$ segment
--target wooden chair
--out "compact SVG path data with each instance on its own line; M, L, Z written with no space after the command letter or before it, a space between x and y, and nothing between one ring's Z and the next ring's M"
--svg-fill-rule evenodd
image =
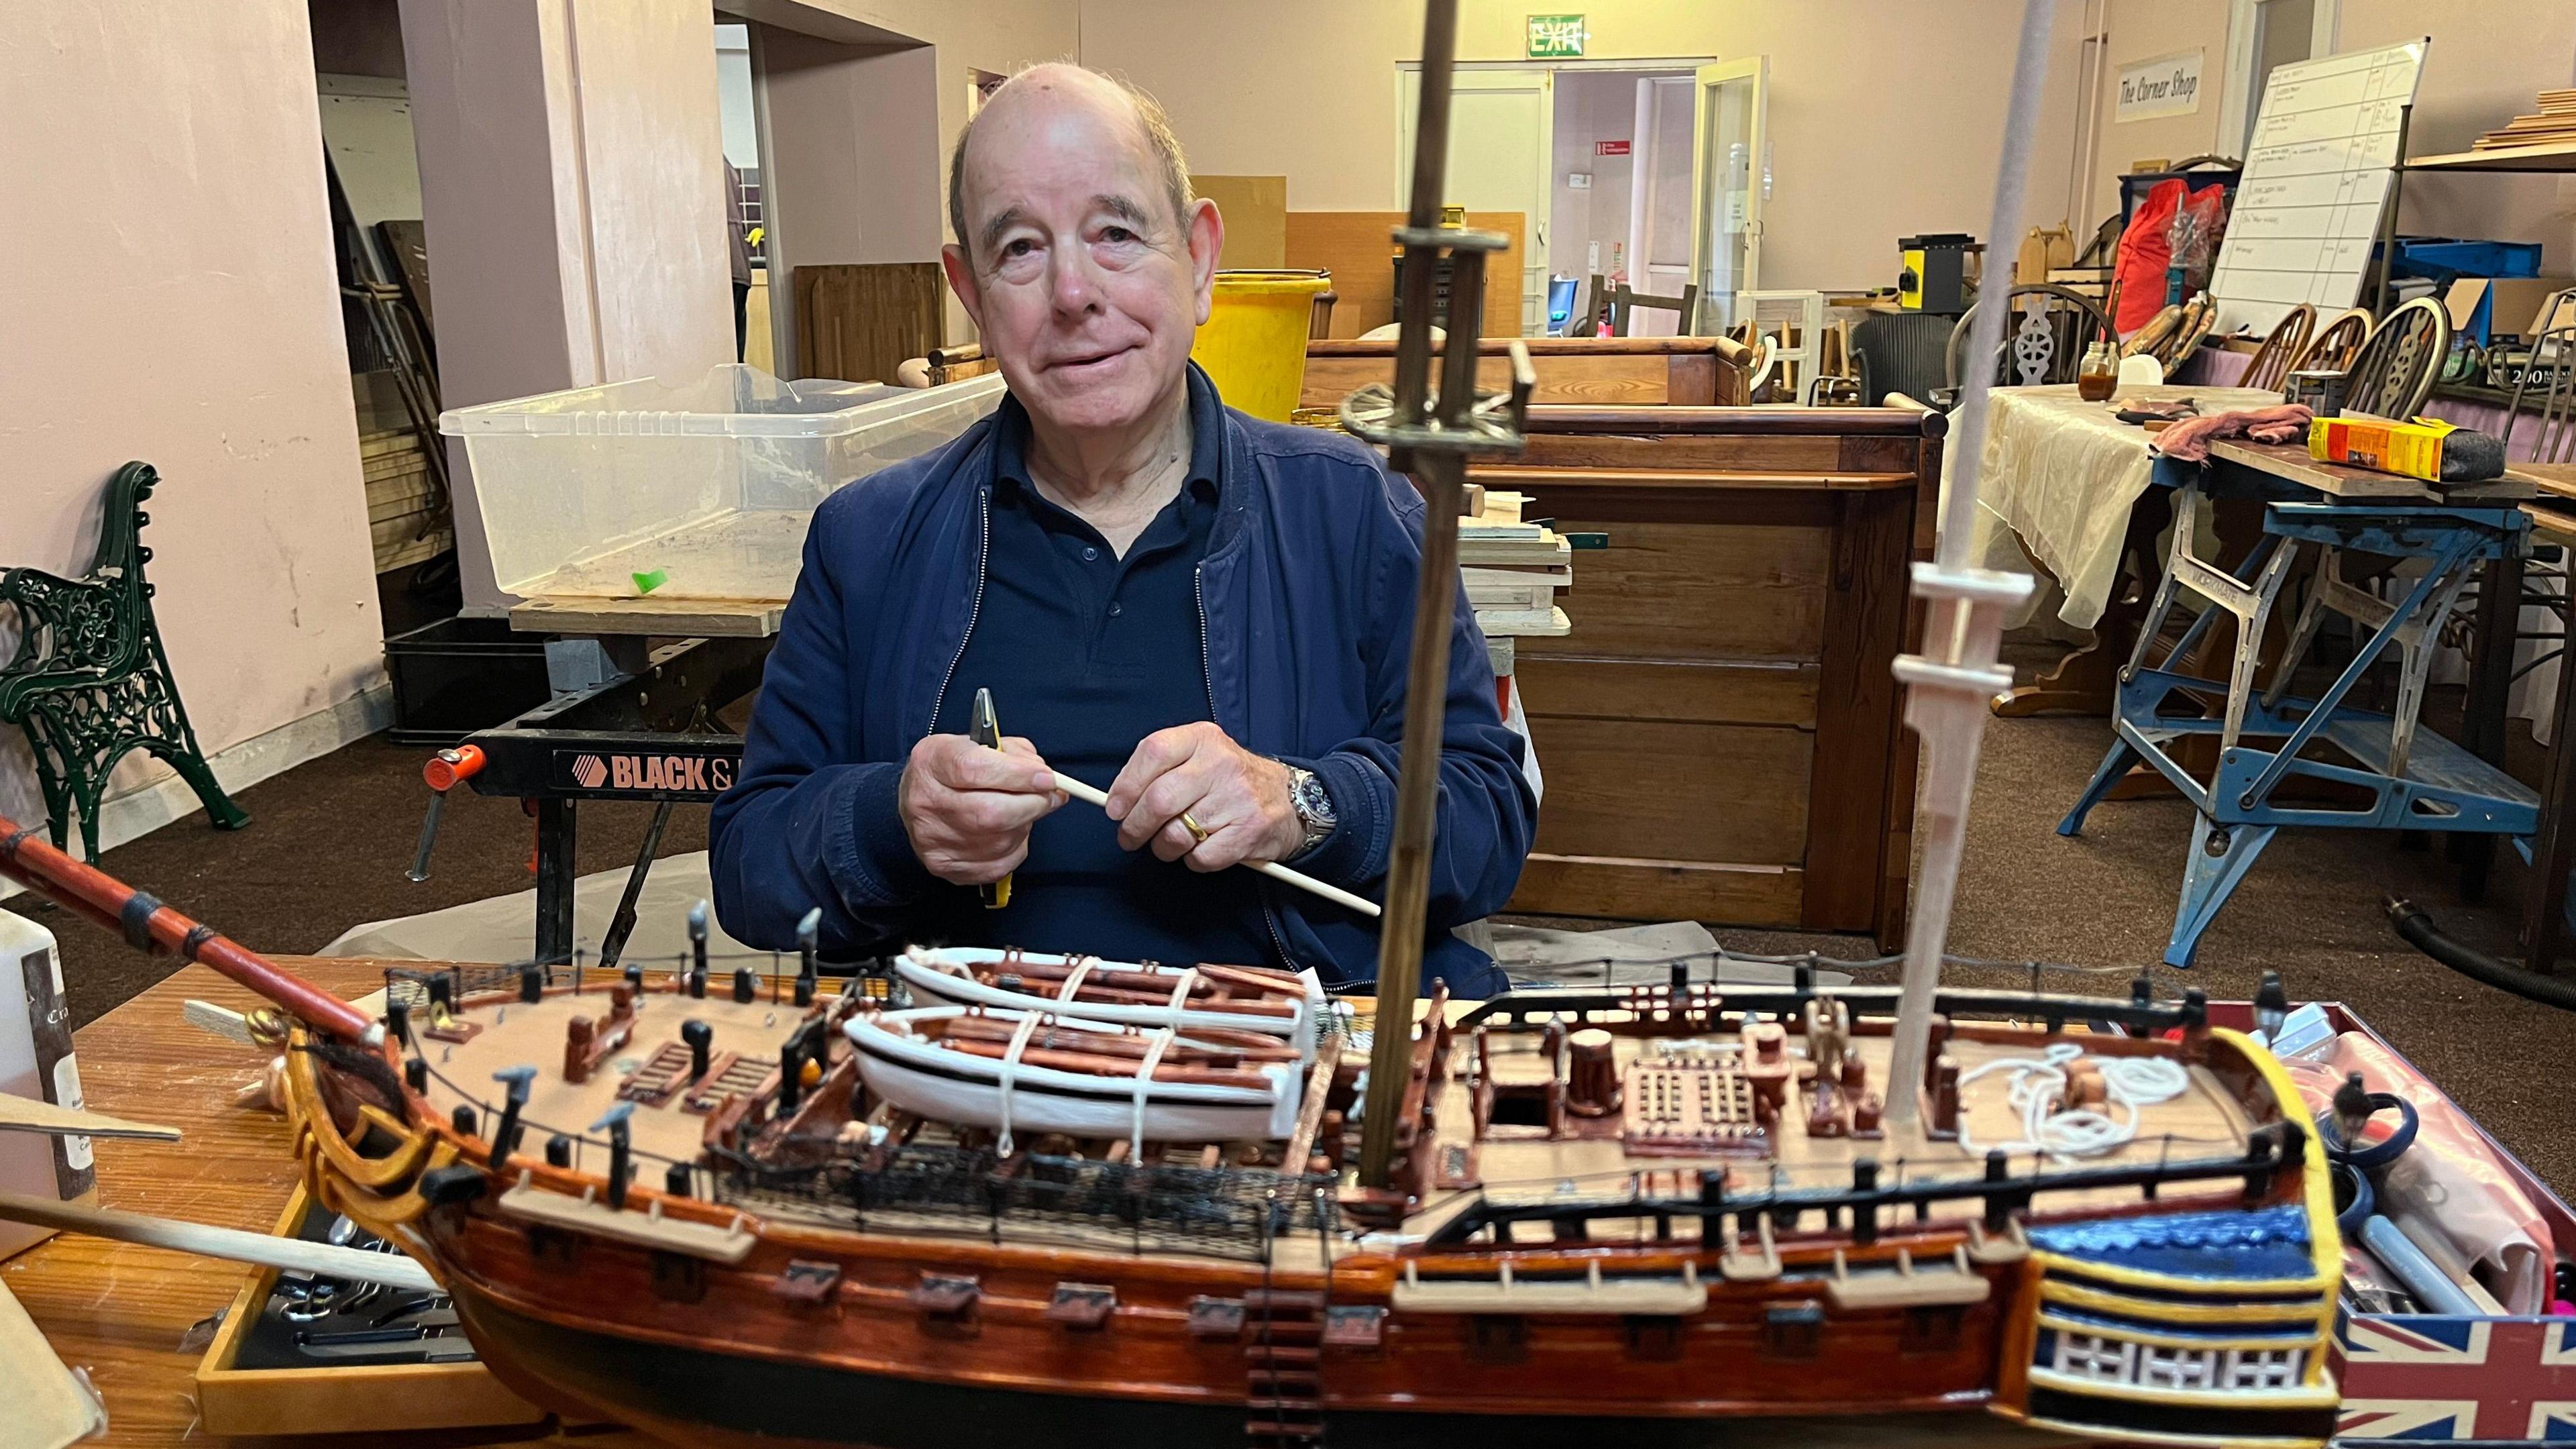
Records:
M1679 297L1664 297L1638 293L1623 283L1611 295L1610 320L1612 336L1629 337L1632 311L1640 308L1673 311L1677 314L1676 335L1692 335L1696 320L1697 286L1687 283Z
M87 860L95 865L101 846L98 814L112 771L123 755L141 748L170 765L199 797L216 828L236 830L250 821L213 777L186 716L157 628L145 566L152 553L138 538L149 517L141 508L159 481L154 468L132 461L118 470L109 485L94 562L84 576L66 579L28 566L0 570L0 602L15 606L19 627L18 648L0 671L0 721L19 726L28 737L55 847L67 850L70 825L79 820Z
M2442 302L2421 296L2396 308L2371 332L2346 369L2349 379L2344 404L2345 410L2398 419L2410 419L2422 408L2451 345L2452 327Z
M2003 344L1995 361L1995 384L2002 387L2074 383L2086 349L2111 335L2111 324L2098 303L2063 286L2043 283L2013 286L2003 300L2008 312ZM1947 384L1954 391L1965 386L1969 363L1965 355L1974 322L1986 299L1979 299L1952 327L1945 356Z
M2294 356L2283 373L2312 370L2346 371L2370 332L2375 319L2367 308L2353 308L2339 315L2314 334L2303 350Z
M1578 308L1569 321L1566 335L1570 337L1597 337L1608 308L1610 291L1602 274L1592 274L1579 299Z
M2238 381L2238 387L2279 391L2293 362L2306 348L2313 329L2316 313L2312 305L2301 302L2282 316L2260 346Z
M2530 461L2545 464L2569 463L2576 450L2576 323L2547 330L2532 338L2530 357L2522 371L2511 396L2504 441L2509 456L2513 429L2520 422L2527 394L2539 394L2538 429L2529 456Z

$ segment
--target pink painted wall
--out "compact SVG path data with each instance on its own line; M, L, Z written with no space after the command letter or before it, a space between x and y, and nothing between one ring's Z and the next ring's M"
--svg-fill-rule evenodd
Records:
M443 401L450 408L634 378L691 376L735 356L723 210L722 145L712 10L691 0L410 0L402 16L437 321ZM494 586L475 487L460 448L449 448L457 481L460 567L469 612L497 612L509 602Z
M85 567L95 543L103 484L128 459L152 462L166 481L148 507L159 622L201 744L215 752L341 702L381 679L381 633L330 235L306 0L234 0L221 6L170 5L157 0L41 0L14 8L0 55L0 135L6 136L10 184L0 189L1 457L0 562L71 572ZM0 730L0 808L23 820L39 814L21 737ZM120 785L164 773L129 761Z

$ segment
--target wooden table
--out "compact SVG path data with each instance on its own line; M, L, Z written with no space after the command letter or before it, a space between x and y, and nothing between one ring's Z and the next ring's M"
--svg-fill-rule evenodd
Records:
M2108 715L2115 673L2126 661L2146 605L2145 588L2130 596L2122 589L2123 565L2135 560L2150 579L2152 543L2164 524L2161 508L2137 506L2151 495L2151 436L2142 425L2120 422L2110 404L2083 402L2072 384L1999 389L1992 393L1980 474L1980 508L1976 528L1985 567L2021 570L2023 553L2047 571L2065 592L2058 618L2096 636L2031 681L1997 698L1993 712L2009 718L2063 710ZM2278 394L2242 389L2180 386L2136 386L2120 389L2118 399L2191 400L2207 413L2278 403Z
M261 1070L261 1054L184 1025L180 1003L192 997L247 1010L257 999L204 967L187 967L78 1032L75 1039L89 1107L115 1115L146 1117L182 1130L180 1143L98 1142L97 1173L101 1205L262 1232L273 1229L296 1179L284 1117L232 1105L234 1089ZM111 1428L93 1446L167 1446L211 1441L194 1427L193 1375L203 1350L180 1348L191 1326L227 1307L251 1270L243 1266L154 1248L63 1235L0 1264L0 1273L66 1363L86 1370L107 1405ZM338 1445L439 1446L538 1441L621 1449L653 1442L624 1431L585 1431L575 1437L522 1429L225 1441L325 1448ZM278 958L333 992L354 998L382 986L382 961Z

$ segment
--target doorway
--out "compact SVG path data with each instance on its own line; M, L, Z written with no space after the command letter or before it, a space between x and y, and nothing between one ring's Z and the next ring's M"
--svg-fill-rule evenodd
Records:
M1694 58L1578 61L1546 66L1502 62L1462 64L1456 72L1446 201L1475 211L1516 212L1527 218L1521 262L1522 336L1562 334L1590 307L1596 278L1606 293L1622 284L1647 296L1677 298L1694 285L1702 300L1693 318L1672 309L1638 308L1629 319L1630 336L1712 332L1731 321L1733 294L1758 287L1759 208L1768 184L1768 157L1760 126L1766 59L1716 63ZM1398 208L1407 203L1420 70L1410 63L1399 66Z

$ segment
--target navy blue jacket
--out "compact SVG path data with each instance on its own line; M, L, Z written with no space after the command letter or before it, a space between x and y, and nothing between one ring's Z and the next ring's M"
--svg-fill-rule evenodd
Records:
M731 935L758 948L790 948L797 920L819 905L826 953L869 954L901 946L924 893L946 889L913 856L894 804L903 761L937 715L980 601L994 465L990 417L947 446L841 488L818 508L752 720L740 778L713 806L710 859L717 916ZM1214 722L1245 747L1316 770L1334 798L1340 825L1298 869L1377 900L1388 870L1424 502L1363 445L1335 433L1260 422L1228 409L1218 517L1199 578L1205 676ZM1449 930L1502 908L1520 874L1536 821L1519 739L1499 719L1490 662L1462 586L1455 602L1424 972L1461 996L1491 995L1506 984L1491 960ZM1264 912L1286 954L1337 988L1375 979L1377 923L1262 878Z

